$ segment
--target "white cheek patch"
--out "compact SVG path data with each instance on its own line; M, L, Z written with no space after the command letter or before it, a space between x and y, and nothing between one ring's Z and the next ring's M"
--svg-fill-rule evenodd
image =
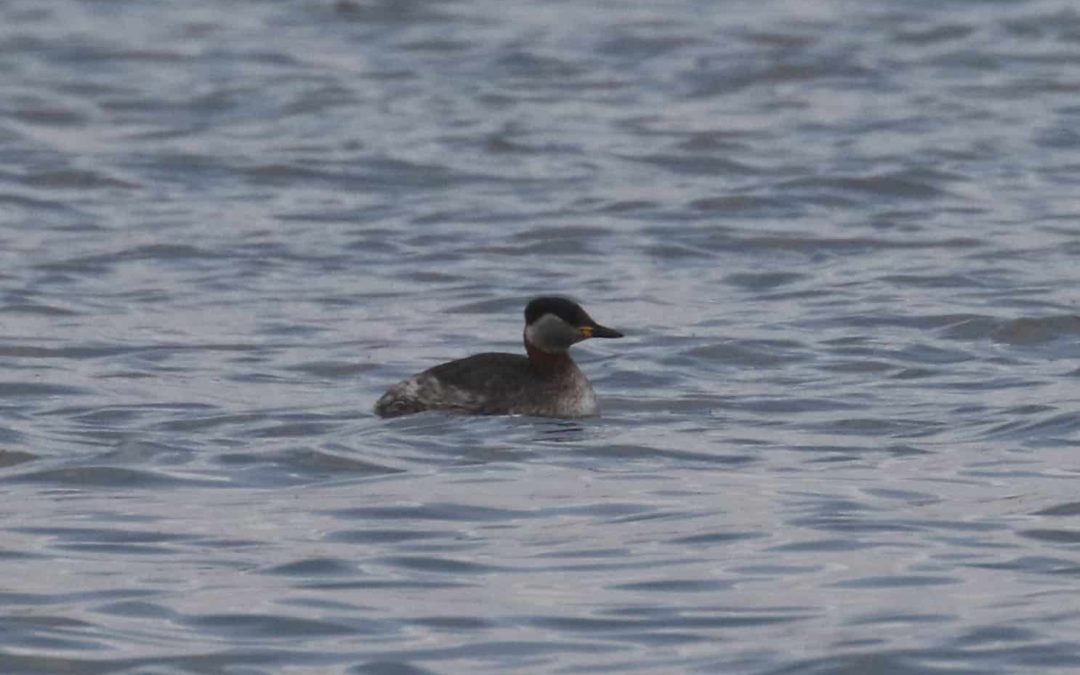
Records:
M563 320L551 314L546 314L538 320L526 327L525 337L528 342L545 351L556 353L566 351L574 341L577 331Z

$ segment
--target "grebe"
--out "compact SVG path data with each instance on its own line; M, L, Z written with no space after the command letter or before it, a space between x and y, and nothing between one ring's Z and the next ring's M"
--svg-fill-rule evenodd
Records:
M524 343L527 356L504 353L483 353L438 365L394 385L376 403L374 412L383 417L394 417L432 410L472 414L516 414L552 417L583 417L597 414L596 398L591 385L569 355L568 350L575 343L591 338L621 338L622 333L598 324L575 302L559 297L539 297L530 301L525 309Z

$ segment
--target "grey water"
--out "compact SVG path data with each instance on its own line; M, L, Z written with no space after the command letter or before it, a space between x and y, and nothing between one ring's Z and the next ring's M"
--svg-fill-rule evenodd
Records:
M813 673L1039 673L1080 671L1080 11L1074 1L614 0L333 0L267 1L5 0L0 6L0 666L2 673ZM392 382L442 361L482 351L520 351L523 303L541 293L567 294L629 337L574 348L600 399L600 417L570 420L428 414L382 421L370 407Z

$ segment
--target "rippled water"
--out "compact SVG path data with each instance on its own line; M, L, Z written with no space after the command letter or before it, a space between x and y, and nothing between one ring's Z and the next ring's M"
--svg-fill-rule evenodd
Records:
M0 5L0 671L15 673L503 673L507 672L942 673L1062 672L1080 670L1080 460L1080 10L1071 2L632 1L595 3L392 0L185 2L10 0ZM576 349L601 398L602 417L580 421L428 415L381 421L370 408L388 384L435 363L481 350L519 350L523 301L549 291L577 296L596 319L630 335Z

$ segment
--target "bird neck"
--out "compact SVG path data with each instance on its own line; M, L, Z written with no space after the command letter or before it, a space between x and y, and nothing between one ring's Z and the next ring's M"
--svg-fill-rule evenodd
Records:
M574 370L576 367L568 352L551 352L545 351L534 345L530 341L525 340L526 353L533 368L543 375L553 376Z

